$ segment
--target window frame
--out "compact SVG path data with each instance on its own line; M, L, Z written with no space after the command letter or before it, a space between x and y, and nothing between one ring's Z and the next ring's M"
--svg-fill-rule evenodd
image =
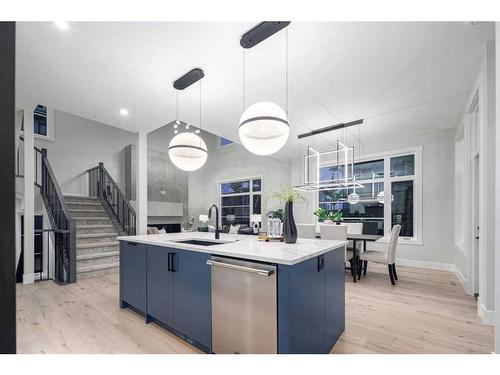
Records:
M422 161L423 145L409 148L394 150L385 152L366 155L356 160L355 163L384 159L384 178L375 178L374 182L383 182L384 190L384 236L377 242L388 243L389 241L392 225L392 204L391 200L392 192L392 183L402 181L413 181L414 190L413 203L413 237L405 237L401 236L399 244L418 245L423 245L423 230L422 181ZM408 155L414 154L414 174L406 176L391 176L390 171L391 167L390 162L391 158ZM319 208L319 192L316 193L316 200ZM358 181L361 183L369 181L364 179Z
M263 208L263 176L254 176L252 177L245 177L233 179L222 180L217 182L217 189L219 198L218 201L220 210L220 214L218 226L222 226L222 198L225 197L238 196L249 195L249 220L253 213L254 203L254 195L261 195L261 215ZM221 193L221 188L222 184L241 182L242 181L249 181L249 192L238 193L224 194ZM253 181L259 179L261 180L260 187L260 191L253 191ZM248 224L251 225L251 223Z
M37 105L44 105L46 108L47 113L46 117L47 121L47 135L43 135L33 132L34 139L38 138L39 139L51 141L55 141L55 110L52 108L43 104L38 103L40 104ZM24 136L24 130L20 130L20 135ZM35 107L30 115L34 116Z

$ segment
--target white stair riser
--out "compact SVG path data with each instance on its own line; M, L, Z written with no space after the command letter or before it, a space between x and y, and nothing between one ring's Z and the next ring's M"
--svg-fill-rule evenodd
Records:
M97 277L109 274L113 274L119 272L119 267L115 267L115 268L93 271L80 273L77 273L77 281L83 279L88 278Z
M111 225L101 228L85 228L79 227L77 224L77 233L80 234L92 234L109 233L116 232L116 231L115 227Z
M112 223L110 219L105 217L99 218L88 218L82 217L80 218L76 218L77 232L80 225L111 225Z
M109 218L107 214L104 210L98 210L100 211L94 210L87 210L85 211L70 211L73 218L95 217L99 217Z
M116 241L117 234L107 236L99 237L82 238L78 238L78 234L80 234L77 229L77 238L76 240L77 246L83 244L92 244L106 242L111 242Z
M77 260L77 271L79 267L84 267L88 266L112 263L116 263L117 267L119 263L119 255L110 255L112 256L108 256L97 258L91 259Z
M104 252L109 251L116 251L120 250L118 245L113 245L115 246L96 247L86 248L82 249L77 247L77 255L82 254L92 254Z

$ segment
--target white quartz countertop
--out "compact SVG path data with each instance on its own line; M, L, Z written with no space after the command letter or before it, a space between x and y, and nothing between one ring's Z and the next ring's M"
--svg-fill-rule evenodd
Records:
M287 265L293 265L336 249L340 251L345 251L345 246L347 242L341 241L314 239L307 239L299 238L295 244L287 244L283 242L272 242L258 241L257 236L249 235L244 235L220 234L220 240L226 243L208 246L179 243L175 241L194 239L213 241L215 240L214 233L200 232L185 232L179 233L148 235L124 236L118 237L118 241L126 241L180 249L217 255Z

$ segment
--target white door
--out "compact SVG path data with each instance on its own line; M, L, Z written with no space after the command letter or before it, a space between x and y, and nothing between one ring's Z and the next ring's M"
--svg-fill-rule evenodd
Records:
M479 154L476 154L473 161L473 219L473 228L471 228L472 232L473 244L473 292L476 297L479 295L479 229L480 231L479 224Z

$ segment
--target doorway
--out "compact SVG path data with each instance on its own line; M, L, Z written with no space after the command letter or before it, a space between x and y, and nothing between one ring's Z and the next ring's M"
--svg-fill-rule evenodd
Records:
M479 172L479 154L475 153L473 161L472 176L472 207L473 216L472 223L472 230L473 272L473 286L472 284L473 293L477 301L479 294L479 226L479 183L480 179Z

